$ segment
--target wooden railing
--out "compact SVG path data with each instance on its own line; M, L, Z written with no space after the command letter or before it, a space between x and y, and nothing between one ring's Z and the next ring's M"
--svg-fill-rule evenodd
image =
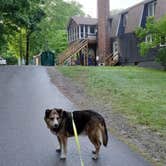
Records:
M114 55L113 54L109 54L109 55L105 57L105 65L108 66L112 66L116 65L119 61L119 54L118 53Z
M88 46L88 40L86 39L82 39L84 40L78 40L73 43L60 55L59 56L59 64L63 64L65 61L66 60L72 56L78 53L82 50L83 50L85 54L89 54L88 53L88 50L87 52ZM84 55L86 56L88 55Z

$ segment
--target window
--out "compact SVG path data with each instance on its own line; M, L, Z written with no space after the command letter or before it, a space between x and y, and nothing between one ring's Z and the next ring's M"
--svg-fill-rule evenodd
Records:
M118 41L114 41L116 42L113 42L113 55L116 55L118 52Z
M162 36L164 37L161 37L160 44L161 48L162 47L166 46L166 36Z
M88 35L88 27L89 26L85 25L85 37L89 36Z
M90 33L94 34L95 32L95 27L94 26L90 26Z
M85 37L84 36L83 34L84 32L84 28L85 27L81 26L81 38Z
M128 16L126 12L125 14L123 14L122 18L123 20L122 21L123 27L126 27L127 21Z
M148 16L154 16L155 14L155 4L157 3L154 2L152 2L148 4Z
M150 34L145 37L145 42L148 43L152 43L153 39L152 40L152 35Z

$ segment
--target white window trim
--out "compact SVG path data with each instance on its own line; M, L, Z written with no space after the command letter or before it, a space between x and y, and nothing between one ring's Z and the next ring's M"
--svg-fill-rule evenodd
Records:
M121 17L119 17L118 26L116 33L116 36L118 36L119 29L120 25Z
M155 16L155 2L152 2L148 4L148 18L150 16ZM152 7L152 14L150 13L150 9L149 8Z
M145 41L146 43L150 43L148 42L152 43L153 40L152 35L153 34L148 34L147 36L146 34Z
M141 15L139 23L140 28L141 27L142 19L143 19L143 15L145 8L145 4L143 8L142 7Z
M119 45L118 47L118 41L114 41L113 44L113 55L116 55L118 53L118 49ZM117 50L116 52L115 50L116 50ZM116 48L116 47L117 47L117 48Z
M160 43L160 47L165 47L166 45L166 35L165 38L165 44Z

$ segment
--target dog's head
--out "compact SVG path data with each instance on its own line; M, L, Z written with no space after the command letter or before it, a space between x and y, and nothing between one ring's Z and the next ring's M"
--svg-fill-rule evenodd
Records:
M66 112L61 109L55 108L53 109L47 109L45 112L45 114L44 119L46 123L48 128L54 130L58 129L59 126L62 121L63 117L65 113Z

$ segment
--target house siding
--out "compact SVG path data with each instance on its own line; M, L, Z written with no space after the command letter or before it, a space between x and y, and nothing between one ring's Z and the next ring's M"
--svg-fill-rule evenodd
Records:
M119 13L109 17L109 0L103 0L105 1L98 0L98 15L99 19L85 18L76 16L71 19L68 26L68 31L70 28L72 29L77 26L85 26L84 32L86 32L84 38L88 34L89 30L88 31L89 26L94 26L98 30L96 34L95 42L89 43L89 48L92 48L95 52L95 57L97 54L100 59L100 63L104 61L104 57L109 54L109 55L113 53L113 42L118 40L119 46L119 64L132 64L142 62L150 61L154 61L156 53L157 53L157 49L153 49L149 51L149 53L145 56L141 56L139 52L140 50L138 46L138 41L134 33L137 27L141 27L145 28L147 18L148 14L148 7L149 3L156 2L155 11L155 17L157 20L166 15L166 0L146 0L126 9ZM123 23L123 18L126 13L127 16L125 27Z
M157 20L165 15L166 15L166 0L157 0L155 17Z
M138 41L134 33L128 33L123 35L118 38L119 44L119 52L120 58L119 63L122 64L136 64L140 62L153 61L155 60L155 56L157 51L156 49L152 49L146 56L141 56L139 51L138 42Z

